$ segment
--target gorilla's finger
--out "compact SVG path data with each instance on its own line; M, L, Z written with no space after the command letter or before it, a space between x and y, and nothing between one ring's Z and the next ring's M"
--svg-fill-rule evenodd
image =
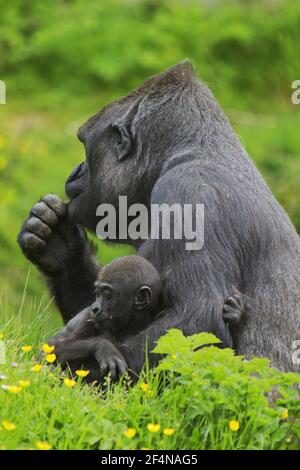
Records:
M42 200L42 201L46 203L48 207L54 211L58 218L62 218L66 213L66 205L57 195L53 194L49 194L45 196L44 196Z
M110 359L109 361L108 359L108 364L109 370L111 374L111 377L113 381L116 381L117 377L117 372L116 363L114 359Z
M31 211L31 214L37 217L43 221L45 223L51 227L52 227L56 226L59 220L57 216L54 211L47 206L48 205L43 202L38 202L38 203L34 205Z
M231 325L237 325L241 319L242 314L240 310L231 308L226 306L224 306L223 315L223 320Z
M242 305L242 301L241 296L237 295L230 297L226 300L226 305L228 305L232 307L237 309L241 309Z
M25 253L39 253L43 251L47 248L47 246L46 242L34 234L29 232L24 231L19 237L19 242L22 248Z
M39 237L44 240L48 239L52 234L52 231L49 226L36 217L33 217L29 218L26 224L27 229L31 232Z
M123 375L126 374L128 367L125 361L120 360L122 359L116 358L116 362L118 369L118 371L119 375Z
M100 364L100 374L102 378L106 376L107 374L108 365L106 361L102 360Z

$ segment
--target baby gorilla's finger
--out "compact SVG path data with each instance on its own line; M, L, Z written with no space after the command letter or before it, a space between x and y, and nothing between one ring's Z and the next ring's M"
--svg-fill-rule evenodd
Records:
M128 366L127 366L126 362L119 358L116 358L116 364L118 369L118 373L119 375L123 375L126 374L127 370L128 370Z
M26 227L29 232L31 232L36 235L40 238L44 240L46 240L51 236L52 232L52 231L48 225L43 222L38 218L34 216L34 217L29 218L26 224Z
M45 250L47 246L46 242L34 234L29 232L24 232L22 235L22 242L23 248L25 253L40 253Z
M240 296L231 296L233 297L229 297L226 301L226 305L228 305L230 307L238 309L241 307L241 301Z
M108 361L108 365L109 371L111 375L112 380L115 381L117 380L117 372L116 361L115 359L111 359L109 360Z
M238 310L228 307L225 306L223 310L223 320L227 323L228 323L232 326L237 325L240 321L241 317L241 313L240 310Z
M103 379L107 374L108 368L108 364L106 360L102 360L100 363L100 374Z
M52 227L56 226L59 220L56 214L52 209L48 207L46 203L42 202L38 202L38 203L34 205L31 211L31 214L42 220L42 221L50 227Z
M58 218L62 218L66 213L66 205L57 195L53 194L49 194L45 196L44 196L42 200L42 201L46 203L48 207L54 211Z

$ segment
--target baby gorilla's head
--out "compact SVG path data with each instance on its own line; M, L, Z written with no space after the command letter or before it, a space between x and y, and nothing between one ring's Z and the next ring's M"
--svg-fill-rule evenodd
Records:
M142 257L134 255L130 256L126 256L116 259L102 269L96 284L96 292L97 300L92 306L91 319L100 331L108 331L114 334L134 333L140 331L155 319L155 314L159 312L161 300L161 282L159 274L152 264Z

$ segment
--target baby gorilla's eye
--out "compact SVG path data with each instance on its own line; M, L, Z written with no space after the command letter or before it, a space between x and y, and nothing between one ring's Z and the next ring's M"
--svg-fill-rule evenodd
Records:
M113 296L113 290L111 288L107 287L106 287L102 289L101 293L103 300L107 302L111 300L112 300Z

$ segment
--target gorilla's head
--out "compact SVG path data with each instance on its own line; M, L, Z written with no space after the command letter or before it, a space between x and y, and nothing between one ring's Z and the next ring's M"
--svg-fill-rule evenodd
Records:
M131 255L118 258L102 268L96 284L96 300L92 306L91 319L97 326L100 331L108 330L113 334L123 334L127 331L132 333L141 331L154 321L156 315L162 307L161 298L162 285L159 273L151 263L141 256Z
M84 124L78 131L78 136L85 146L86 154L86 161L75 168L66 182L66 193L71 199L69 210L71 221L81 224L94 231L97 223L96 209L99 204L110 203L117 209L119 195L127 196L129 205L136 203L149 204L152 189L160 174L164 165L172 159L195 150L210 127L205 125L207 108L213 109L217 105L210 92L197 78L190 63L185 61L169 69L160 75L152 77L126 96L108 105Z

